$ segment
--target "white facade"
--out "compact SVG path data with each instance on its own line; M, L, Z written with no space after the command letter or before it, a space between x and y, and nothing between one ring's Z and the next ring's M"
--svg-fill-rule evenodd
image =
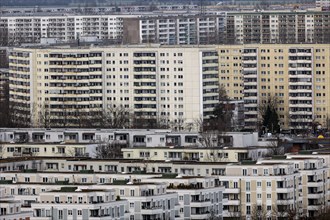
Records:
M263 159L256 162L229 163L219 162L173 162L134 160L87 160L56 158L14 159L0 160L1 176L1 197L11 196L22 203L25 211L41 207L50 210L52 203L30 203L34 201L41 201L39 196L53 193L48 191L59 190L63 187L72 186L78 187L83 190L113 190L111 195L119 195L120 199L127 198L125 220L132 215L139 219L145 215L149 215L154 217L165 216L181 219L208 219L212 211L217 215L225 217L239 216L249 218L253 215L253 210L259 207L268 217L283 216L288 211L294 211L298 217L317 217L319 210L329 205L329 154L323 154L299 155L291 154L286 156L278 156L271 159ZM68 199L63 197L63 206ZM148 174L138 174L144 170ZM117 172L126 172L121 175ZM51 201L57 201L53 197ZM60 195L58 201L62 200Z
M25 220L29 220L32 215L32 212L30 211L24 211L21 209L21 205L22 205L20 201L14 200L14 198L13 197L9 197L1 196L0 203L0 219L7 220L18 220L16 219Z
M127 201L123 200L116 200L114 190L85 189L81 189L77 187L64 187L58 190L52 190L40 193L36 202L32 203L31 208L33 211L33 217L30 219L41 220L45 220L50 218L69 220L74 219L89 220L87 219L100 220L106 218L110 218L116 220L122 220L127 219L125 216Z
M329 8L330 6L330 1L328 0L316 0L316 6L319 7Z
M3 9L4 14L0 20L3 30L9 34L2 36L4 45L18 45L22 43L38 43L43 38L55 38L59 40L72 42L78 40L82 36L91 35L111 43L119 44L126 41L129 31L124 34L125 29L133 27L133 31L140 32L132 34L132 38L128 43L149 43L172 44L220 44L271 43L329 43L328 35L330 29L321 27L327 25L329 21L327 11L309 10L285 11L242 11L230 12L214 11L200 16L197 11L182 14L182 10L189 8L176 8L169 13L146 12L128 13L118 13L109 16L113 9L102 8L87 8L85 13L82 9L61 8L43 9L47 14L37 12L32 9ZM326 9L329 5L329 0L317 1L317 5ZM123 21L128 18L134 18L136 22L128 28ZM128 7L122 11L134 11L139 10ZM250 25L253 17L254 23L264 25ZM170 11L171 6L161 6ZM196 5L191 7L195 9Z
M11 101L22 103L16 109L18 119L23 118L36 126L48 126L52 124L59 126L69 124L78 126L85 123L84 120L91 115L109 111L115 108L122 108L134 115L137 125L157 123L170 125L174 130L193 129L195 120L201 117L207 118L212 112L218 98L218 60L216 50L206 48L164 47L136 47L130 47L72 48L25 49L21 48L14 49L10 56L11 90Z
M223 187L216 185L216 178L207 178L201 177L188 179L164 179L160 174L156 175L108 174L103 173L98 174L82 173L75 175L74 179L70 173L61 173L62 177L55 181L59 173L49 173L47 174L30 172L25 174L6 174L1 180L2 182L7 181L4 187L5 192L4 196L10 195L14 198L28 210L33 210L33 215L30 219L46 219L50 217L61 219L100 219L105 218L130 220L128 219L208 219L212 210L217 216L222 217L222 195ZM180 182L179 193L170 187L172 182L176 185ZM182 184L187 186L190 189L183 189ZM80 182L81 179L86 179L85 182Z

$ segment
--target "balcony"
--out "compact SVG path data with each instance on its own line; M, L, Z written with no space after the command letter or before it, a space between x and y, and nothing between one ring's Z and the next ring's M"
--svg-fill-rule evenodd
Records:
M298 52L294 53L290 52L289 51L288 56L293 56L295 57L298 56L296 57L301 56L312 56L312 53L300 52Z
M323 192L320 192L316 193L308 193L307 198L310 199L319 199L324 197L324 196Z
M308 187L322 187L324 184L325 183L321 180L316 180L318 181L308 182Z
M308 205L307 208L308 210L315 211L320 210L321 206L319 205Z
M105 214L103 215L90 215L89 220L103 220L110 219L110 215L109 214Z
M228 217L232 218L236 217L239 218L242 214L242 213L235 211L233 211L223 210L223 217Z
M209 217L209 212L207 212L205 213L195 214L191 213L191 215L190 219L199 219L197 220L204 219L208 219Z
M240 193L240 189L238 188L226 188L224 192L226 194L236 194Z
M141 214L144 215L149 215L162 214L163 210L162 206L142 206L141 210Z
M232 205L236 206L240 205L240 200L232 200L228 199L228 202L225 204L223 205Z
M133 147L146 147L146 143L144 142L133 142Z
M309 111L289 111L289 115L313 115L313 112ZM308 106L311 107L311 105Z
M259 69L256 67L244 67L243 70L243 71L247 72L245 71L256 71Z
M276 202L277 205L287 205L294 204L294 199L292 198L288 199L278 199Z
M279 193L289 193L294 191L294 188L292 187L288 188L290 187L286 188L277 188L276 192Z
M257 55L257 53L255 52L250 52L244 53L243 51L243 57L256 57Z
M257 60L243 60L242 62L245 64L257 64Z
M191 203L191 207L207 207L211 206L211 202L210 199L206 199L202 200L192 200Z

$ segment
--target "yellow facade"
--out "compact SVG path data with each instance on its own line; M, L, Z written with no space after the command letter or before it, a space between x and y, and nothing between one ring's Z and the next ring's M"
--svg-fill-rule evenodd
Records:
M261 120L257 113L259 106L270 98L277 100L277 109L280 119L282 129L300 129L311 128L311 124L320 124L324 129L329 124L330 98L329 94L330 90L330 46L327 44L249 44L251 45L231 46L224 45L218 46L219 58L219 78L220 84L224 85L230 98L237 99L243 99L245 103L245 113L248 114L255 110L254 119L250 119L253 123L249 124L250 118L245 121L246 127L253 129L257 129L257 125ZM250 108L251 103L251 99L255 101L255 105ZM250 95L255 92L255 96Z

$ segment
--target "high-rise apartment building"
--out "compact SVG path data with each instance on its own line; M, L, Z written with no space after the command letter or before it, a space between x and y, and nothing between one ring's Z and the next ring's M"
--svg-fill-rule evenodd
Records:
M324 128L328 125L329 119L330 99L328 95L330 91L329 83L330 77L329 73L330 67L330 48L328 44L257 44L253 45L237 46L218 46L219 58L219 80L221 84L225 86L228 94L232 99L239 100L244 100L245 114L245 128L257 129L261 121L259 106L265 104L269 98L277 100L277 109L281 123L281 128L295 130L311 129L312 125L320 124Z
M236 12L220 13L213 15L167 16L144 16L132 18L124 18L124 42L129 43L149 43L172 44L243 44L266 43L326 43L330 42L328 37L330 33L330 18L326 12L318 11L263 11L261 12ZM130 32L132 26L138 27L138 32Z
M184 129L184 125L193 127L195 120L203 116L205 118L209 117L218 101L218 54L215 47L160 47L156 46L144 47L132 46L134 47L124 47L114 47L58 48L54 47L44 48L17 48L10 54L10 99L17 114L18 120L22 120L35 126L44 126L49 123L58 126L80 126L81 120L112 108L121 107L133 114L135 119L141 119L146 126L161 121L170 124L175 129L179 130Z
M218 98L218 84L223 85L231 99L244 102L244 114L245 128L255 130L260 129L261 118L259 108L269 100L276 100L277 104L276 108L281 122L281 129L295 130L299 132L319 125L324 129L329 123L330 99L327 95L330 91L330 47L326 44L250 44L248 45L228 45L199 47L187 46L160 47L151 45L144 47L101 47L56 49L55 47L43 48L16 48L10 56L10 89L11 101L21 103L17 111L28 115L34 112L33 121L41 123L40 118L44 118L37 109L47 109L42 115L51 113L52 122L63 125L63 116L67 122L74 123L72 118L81 115L92 116L92 112L120 106L132 110L136 118L155 119L164 123L172 123L173 128L181 129L190 127L202 114L205 118L211 115Z
M8 91L9 75L9 70L7 69L0 69L0 102L1 102L7 99L8 97Z
M175 11L171 14L145 13L107 15L103 12L101 15L89 14L75 14L69 11L64 14L52 13L47 15L38 13L17 15L13 14L4 14L0 19L0 37L2 45L17 45L23 43L35 43L44 38L55 38L62 41L71 42L76 40L83 36L93 36L99 39L113 43L127 43L131 44L146 43L173 44L246 44L269 43L330 43L330 18L327 11L312 11L298 10L296 11L280 11L226 12L212 11L208 14L199 14L195 11L184 15Z
M28 15L16 16L9 15L0 17L0 38L3 45L18 45L22 43L39 43L42 38L54 38L60 41L71 42L76 40L83 36L94 36L101 40L109 41L113 43L121 42L122 35L122 19L125 17L131 17L131 15L85 15L63 14L37 15L33 16Z
M226 14L224 13L220 13L216 15L185 15L177 16L179 15L163 16L144 16L132 18L123 18L123 33L124 43L149 43L172 44L210 44L225 43L226 41L224 37ZM131 32L133 25L136 29L136 32Z
M330 1L328 0L316 0L316 5L317 7L321 7L323 10L323 8L329 10L330 6Z

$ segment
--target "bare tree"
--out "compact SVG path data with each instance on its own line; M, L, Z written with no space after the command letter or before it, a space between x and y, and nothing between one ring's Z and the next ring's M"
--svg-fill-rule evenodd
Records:
M25 103L21 103L10 101L9 104L9 111L10 123L12 127L30 127L31 125L31 119L30 108L30 104Z
M266 156L283 155L284 155L285 152L284 147L282 144L282 139L278 137L275 139L271 140L271 141L268 145Z
M218 220L222 219L216 212L213 208L211 208L208 215L208 219L211 220Z
M207 154L205 156L205 160L211 162L225 162L230 160L225 156L225 153L223 149L215 148L211 148Z
M101 122L101 127L104 128L125 128L130 127L130 117L131 113L130 109L124 107L120 105L119 106L115 106L109 107L103 110L101 114L102 117Z
M45 102L43 105L37 106L37 103L34 103L33 106L33 113L35 114L36 118L36 122L35 126L37 127L46 128L51 128L52 126L52 117L49 105L49 103Z
M202 114L200 117L194 120L194 125L197 129L199 132L199 133L203 133L204 131L204 122Z
M132 127L138 129L156 129L158 124L156 116L138 115L134 115L132 116L133 118L132 123Z
M66 155L70 157L76 157L76 155L75 148L71 147L72 148L66 149Z
M207 131L200 133L200 137L199 141L202 147L208 148L217 147L217 143L218 133L215 131Z
M274 205L272 208L272 214L275 218L284 219L293 220L297 218L298 212L295 206L291 205L285 204L285 202L281 202L277 201L277 205Z
M243 217L242 214L240 210L240 206L235 206L230 208L228 208L229 219L234 220L239 220L244 219L244 215Z
M171 123L171 128L175 130L176 131L180 131L185 129L185 123L186 119L184 117L180 116L177 117L177 118L172 121L171 121L170 125Z
M127 147L127 144L124 144L118 143L114 141L115 142L107 143L99 143L96 147L94 152L97 159L114 159L123 158L121 149Z
M266 207L263 205L258 205L256 204L252 206L251 211L251 220L266 220L268 215Z

